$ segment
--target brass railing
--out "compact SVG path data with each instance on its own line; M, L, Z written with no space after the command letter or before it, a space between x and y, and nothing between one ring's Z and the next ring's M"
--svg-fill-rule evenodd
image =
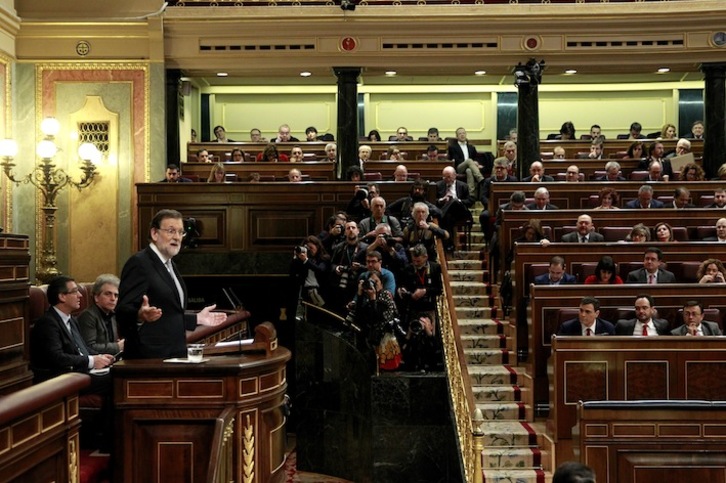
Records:
M440 260L442 260L443 293L439 300L440 328L444 353L444 358L451 401L454 414L460 452L464 469L466 482L481 483L483 478L481 464L482 438L475 435L475 426L473 418L476 407L472 390L460 335L453 297L450 288L450 281L445 261L445 255L440 241L437 248Z

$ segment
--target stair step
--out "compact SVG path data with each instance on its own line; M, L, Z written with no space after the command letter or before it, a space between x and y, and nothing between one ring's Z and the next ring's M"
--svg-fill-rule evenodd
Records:
M491 308L487 307L483 308L478 307L470 308L461 307L456 309L459 328L462 335L496 335L505 333L505 325L489 318L491 313Z
M468 372L472 386L499 385L511 384L512 385L518 384L521 378L517 371L510 366L506 365L491 366L481 365L469 365Z
M485 364L508 364L510 357L509 351L505 349L480 349L464 349L464 354L468 365L469 364L474 364L478 365Z
M546 483L545 471L538 469L505 469L501 470L493 469L488 469L483 472L483 483L498 482L534 483Z
M447 266L451 270L480 270L483 268L482 261L477 258L476 260L466 259L457 259L449 260Z
M466 349L474 349L478 348L483 349L505 349L507 340L504 334L482 334L470 335L471 334L464 335L463 333L461 337L462 345Z
M482 282L486 279L488 279L488 271L480 269L475 269L471 270L448 270L450 281L457 281L461 282L465 281L472 282Z
M528 423L516 421L491 421L483 424L482 428L484 435L484 447L535 447L537 443L537 439L536 434Z
M510 402L488 402L476 403L476 407L482 411L483 418L487 421L504 421L506 420L515 422L526 418L526 407L524 403L515 401Z
M450 284L452 295L464 295L483 296L487 296L487 284L480 281L451 281Z
M488 448L482 451L482 466L484 470L497 469L503 470L508 469L539 469L542 463L543 457L542 452L536 448Z
M465 250L457 250L451 258L453 260L480 260L479 251Z
M471 307L490 308L490 300L489 296L473 295L453 295L454 304L458 311L458 307Z
M491 385L485 386L473 386L472 391L474 396L475 402L479 403L492 402L522 402L522 391L520 387L515 385L503 385L501 386Z

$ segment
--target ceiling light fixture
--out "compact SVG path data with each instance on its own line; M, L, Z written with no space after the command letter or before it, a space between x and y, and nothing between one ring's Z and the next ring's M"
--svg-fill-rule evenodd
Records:
M484 70L479 70L474 72L474 75L481 76L486 75L486 71Z
M670 72L670 68L664 67L657 69L657 73L662 74L664 74Z
M396 76L397 74L397 72L392 70L388 70L390 71L386 71L385 74L387 76Z
M216 75L219 77L227 77L228 75L228 73L226 72L218 72Z
M577 73L577 70L573 69L568 69L564 71L565 75L573 75Z
M312 73L308 71L302 71L304 72L300 72L300 76L303 77L308 77L312 76Z

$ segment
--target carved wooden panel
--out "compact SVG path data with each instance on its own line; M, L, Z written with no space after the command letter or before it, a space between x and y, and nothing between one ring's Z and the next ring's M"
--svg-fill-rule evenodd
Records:
M726 396L726 361L685 361L686 382L685 380L686 399L723 400Z
M652 483L675 482L693 482L726 483L723 457L711 454L701 454L694 452L685 453L641 450L637 452L618 452L618 469L617 480L609 479L621 483ZM600 474L598 473L598 481L600 481Z
M565 374L564 378L565 382L565 404L575 404L579 401L608 400L608 366L607 362L572 362L566 363L564 368Z
M634 361L630 360L625 362L625 371L624 378L625 388L624 392L626 400L653 399L669 399L669 365L667 361Z

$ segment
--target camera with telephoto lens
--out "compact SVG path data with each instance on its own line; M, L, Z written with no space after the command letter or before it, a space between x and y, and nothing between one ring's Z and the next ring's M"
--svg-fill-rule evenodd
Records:
M307 247L305 246L296 246L295 249L295 254L298 255L303 253L307 253Z
M376 289L376 285L375 280L371 279L366 279L368 280L363 281L363 289L366 290L371 290L375 291Z
M368 198L369 193L367 189L363 188L360 188L356 190L354 197L357 200L361 201Z
M424 325L420 317L415 319L410 322L409 328L412 334L416 336L422 334L424 331Z

